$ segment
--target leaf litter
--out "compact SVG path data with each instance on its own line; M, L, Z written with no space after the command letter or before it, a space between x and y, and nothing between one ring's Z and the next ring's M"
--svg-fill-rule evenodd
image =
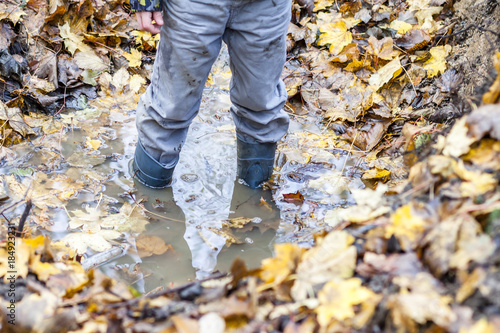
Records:
M462 118L465 98L456 94L462 82L461 71L450 67L449 60L461 45L442 37L455 31L452 6L444 1L373 2L295 1L288 39L289 60L283 73L290 99L286 106L293 119L291 131L279 148L277 177L268 184L285 220L280 227L274 257L263 260L260 268L248 270L242 260L236 260L229 272L137 297L133 288L104 275L100 270L84 271L80 263L90 252L105 252L134 234L139 256L161 255L172 249L159 237L139 235L154 216L148 215L141 202L118 200L102 193L113 172L102 165L106 159L117 159L107 145L117 136L112 126L117 110L133 110L149 76L158 37L136 30L125 1L53 1L3 2L0 6L0 84L3 89L0 107L2 149L0 158L10 166L2 173L1 200L13 205L1 211L5 222L19 223L19 208L27 197L33 201L35 214L23 237L16 240L17 309L19 320L15 329L8 322L3 306L2 329L7 331L26 330L45 332L103 332L112 330L164 332L238 331L333 332L358 331L417 332L492 332L500 330L498 254L500 238L498 181L500 97L500 51L491 51L496 75L481 97L482 105ZM37 234L56 229L58 211L67 214L67 227L76 231L55 240ZM237 243L230 230L244 228L252 219L228 219L221 230L229 243ZM6 288L9 252L4 244L0 249L0 273ZM227 81L225 72L210 76L209 85ZM67 140L81 141L76 151L67 152ZM8 230L3 222L0 231L4 240ZM140 276L136 268L128 273L132 279ZM86 205L74 208L77 197Z

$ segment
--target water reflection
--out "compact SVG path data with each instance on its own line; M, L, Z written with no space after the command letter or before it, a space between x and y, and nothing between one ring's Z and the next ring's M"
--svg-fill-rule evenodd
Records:
M217 108L210 107L201 110L201 117L197 118L192 125L173 176L172 187L160 190L149 189L135 180L135 201L144 201L144 207L151 212L152 219L145 234L161 237L166 243L173 246L175 253L168 252L163 255L139 259L128 256L112 264L141 262L142 269L154 273L145 278L147 289L172 282L184 282L188 278L202 278L216 270L227 271L235 258L240 257L244 259L249 267L257 267L261 260L272 255L272 241L280 222L280 213L273 201L271 190L252 189L240 183L236 178L236 150L234 128L228 112L222 112ZM128 189L126 185L130 180L123 160L119 160L111 166L121 170L122 176L115 178L114 183L123 189ZM243 217L253 221L238 229L229 231L224 225L228 219L233 219ZM133 141L124 147L126 158L133 154ZM222 103L218 98L211 102L206 100L206 105ZM242 244L225 245L237 239ZM107 265L104 269L112 275L111 265Z

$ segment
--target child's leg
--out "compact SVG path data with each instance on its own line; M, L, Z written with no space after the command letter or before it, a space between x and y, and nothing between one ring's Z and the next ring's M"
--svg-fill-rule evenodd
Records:
M227 6L198 1L184 0L168 0L164 6L164 22L150 86L140 100L137 110L137 126L139 134L139 141L135 156L134 171L138 179L151 187L164 187L170 182L172 171L178 160L178 156L184 142L190 124L198 111L204 86L212 65L219 53L223 34L229 14Z
M270 177L274 159L275 143L283 137L287 131L289 122L288 115L282 110L287 98L286 87L280 78L286 58L286 33L290 21L291 9L291 0L256 0L251 2L241 1L241 8L235 8L232 12L224 38L228 46L232 76L231 88L232 114L237 128L238 146L238 173L250 186L255 187Z

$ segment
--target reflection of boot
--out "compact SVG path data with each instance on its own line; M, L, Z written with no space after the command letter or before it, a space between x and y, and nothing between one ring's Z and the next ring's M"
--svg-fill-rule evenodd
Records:
M172 176L175 166L167 167L164 166L154 159L144 148L140 141L138 141L136 148L134 157L131 168L132 176L145 185L152 188L163 188L169 186L172 180Z
M280 211L273 200L271 190L253 189L240 183L239 181L235 181L234 189L231 204L231 212L229 219L242 217L249 218L257 218L256 220L261 222L256 224L252 223L251 225L255 226L263 232L269 229L277 230L280 222ZM253 228L244 228L250 230Z
M252 188L256 188L271 177L273 170L274 160L276 148L276 143L249 143L237 138L237 149L238 157L237 161L238 169L238 176L242 179Z

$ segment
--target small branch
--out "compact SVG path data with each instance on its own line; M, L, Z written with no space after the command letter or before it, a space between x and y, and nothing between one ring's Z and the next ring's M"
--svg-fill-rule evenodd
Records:
M127 247L125 246L116 246L108 250L94 255L82 262L82 266L86 272L87 271L100 265L112 259L115 259L125 254Z
M451 37L456 36L469 30L472 28L475 28L483 32L488 32L494 35L499 39L500 39L500 32L496 32L491 30L480 27L474 24L470 24L470 25L463 29L451 34L445 35L436 35L433 43L431 47L436 45L438 43L443 39L447 39Z
M32 206L32 204L31 199L28 199L26 203L26 206L20 219L17 230L16 231L16 237L22 237L22 235L24 227L26 221Z
M197 283L200 283L211 280L219 279L227 276L227 273L216 273L206 278L199 280L187 283L183 285L177 287L171 288L155 293L150 292L140 297L132 299L128 301L117 303L113 303L106 306L109 308L117 308L123 306L130 306L135 304L144 299L152 299L157 297L164 296L171 294L176 293L189 287Z

